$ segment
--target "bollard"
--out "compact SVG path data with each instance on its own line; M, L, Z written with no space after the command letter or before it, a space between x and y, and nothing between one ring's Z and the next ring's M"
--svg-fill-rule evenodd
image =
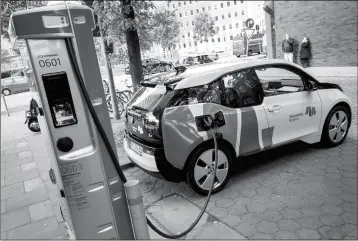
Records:
M134 234L136 240L150 239L148 226L147 225L146 218L143 201L140 187L139 182L138 180L129 180L125 183L124 184L125 190L127 197L129 210L131 218Z
M9 113L5 98L3 94L0 96L2 97L5 108L7 115L8 117L9 115Z

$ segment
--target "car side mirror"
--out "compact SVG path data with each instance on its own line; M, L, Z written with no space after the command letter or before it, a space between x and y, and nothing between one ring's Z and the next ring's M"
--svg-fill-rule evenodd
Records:
M311 91L315 91L319 88L317 88L317 84L313 81L309 81L308 84L308 90Z
M188 69L184 66L176 66L175 69L177 73L177 75L178 75L186 71Z

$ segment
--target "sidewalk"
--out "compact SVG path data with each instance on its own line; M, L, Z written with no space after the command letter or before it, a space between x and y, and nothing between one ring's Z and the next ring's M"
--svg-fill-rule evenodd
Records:
M66 239L65 226L57 203L60 197L58 193L54 191L54 187L49 179L48 172L50 168L48 151L44 147L44 141L41 134L35 133L31 133L23 123L24 119L23 112L11 113L10 117L4 116L1 117L1 239Z

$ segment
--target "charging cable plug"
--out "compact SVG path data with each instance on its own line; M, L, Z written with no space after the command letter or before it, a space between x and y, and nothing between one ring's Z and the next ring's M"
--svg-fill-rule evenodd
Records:
M213 124L213 121L211 117L212 116L205 118L203 120L207 128L211 128Z

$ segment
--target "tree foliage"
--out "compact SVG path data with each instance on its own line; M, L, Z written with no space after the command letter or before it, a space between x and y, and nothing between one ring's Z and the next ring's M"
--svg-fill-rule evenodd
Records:
M8 31L10 17L12 13L21 10L44 6L47 4L47 1L24 0L1 0L1 35L6 38L9 38Z
M161 11L156 11L153 17L153 22L155 23L154 32L156 40L156 42L160 44L164 49L169 49L173 48L178 41L178 36L180 32L180 25L178 21L176 20L175 13L174 11L167 10L163 10Z
M209 16L209 14L204 12L196 16L194 20L194 30L193 28L194 35L194 39L198 41L201 41L208 42L209 37L211 37L218 33L218 29L215 25L215 20Z
M128 29L136 29L138 32L140 42L140 46L141 50L149 50L153 43L154 39L153 29L154 25L152 20L153 16L154 4L150 1L132 1L132 5L135 13L136 18L133 20L124 17L122 13L123 8L120 1L94 1L93 4L94 13L98 16L98 24L103 33L103 36L108 37L114 39L117 43L124 44L126 43L125 38L125 31Z

